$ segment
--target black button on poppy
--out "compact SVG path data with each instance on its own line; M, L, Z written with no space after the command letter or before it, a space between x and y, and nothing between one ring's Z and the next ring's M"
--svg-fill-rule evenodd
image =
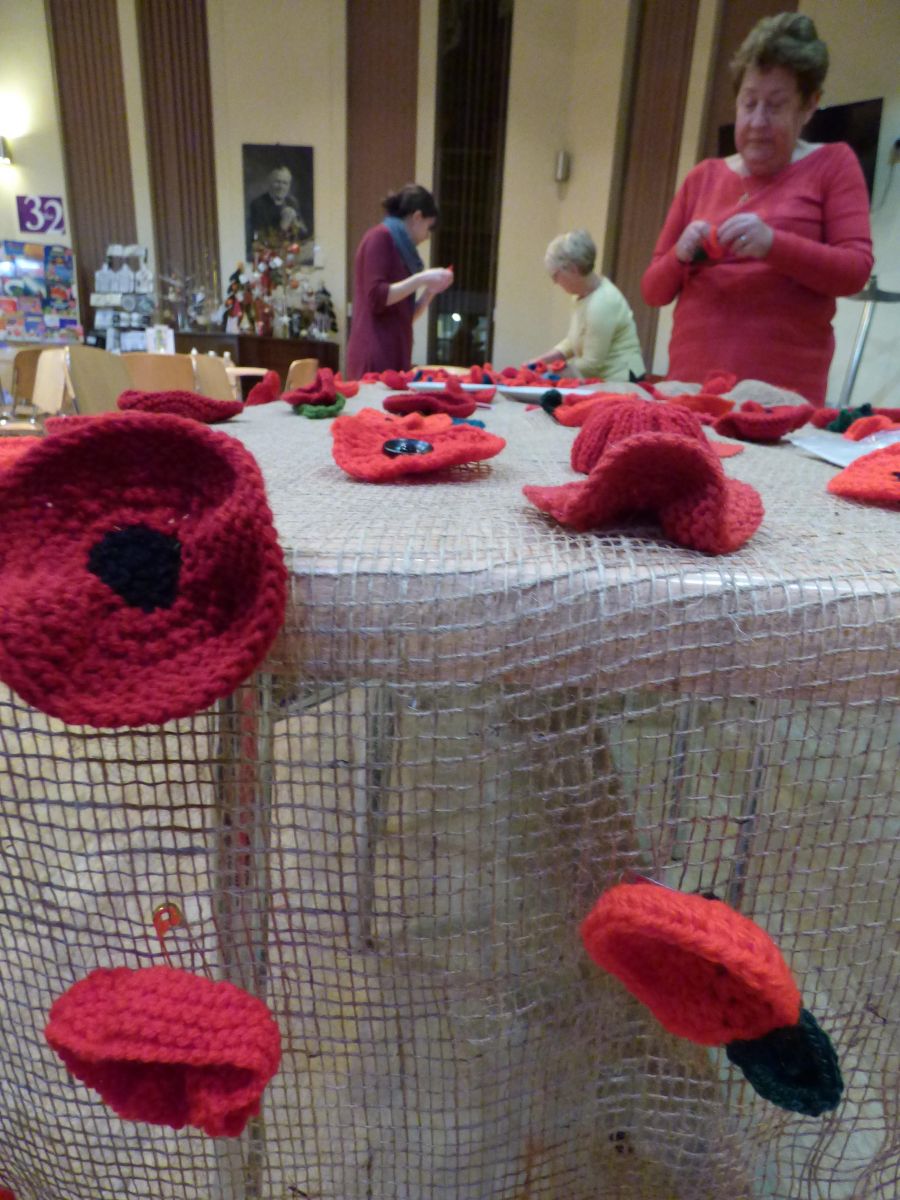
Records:
M181 558L181 545L178 539L142 525L136 525L110 531L91 548L88 558L88 569L108 586L129 605L149 613L158 608L169 609L177 597Z
M396 438L385 441L382 447L382 452L389 457L397 457L403 455L417 455L430 453L433 449L432 444L425 441L408 438Z

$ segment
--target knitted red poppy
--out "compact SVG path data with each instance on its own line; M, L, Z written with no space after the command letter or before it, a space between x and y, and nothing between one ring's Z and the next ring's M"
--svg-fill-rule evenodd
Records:
M269 370L251 389L246 400L246 406L255 406L273 402L281 396L281 381L277 371Z
M16 1200L15 1194L9 1189L0 1187L0 1200Z
M718 394L703 392L693 394L686 393L677 395L656 394L668 404L680 407L688 410L695 414L702 423L711 424L717 419L732 411L734 407L734 402Z
M315 380L308 386L294 389L281 395L284 401L293 406L320 404L329 406L334 404L337 394L337 390L333 371L329 368L319 368Z
M476 411L477 405L475 399L460 391L458 394L447 391L441 392L422 392L397 393L386 397L383 404L385 411L395 415L405 415L411 413L426 415L441 413L463 418L470 416Z
M259 1113L262 1093L280 1066L280 1033L266 1004L229 982L215 982L165 965L137 970L127 968L99 969L77 982L53 1003L45 1031L46 1040L72 1074L97 1093L122 1118L179 1128L194 1126L213 1136L239 1136L249 1119Z
M70 723L109 727L155 724L190 715L233 691L262 661L282 623L286 599L286 573L257 463L237 440L179 416L111 413L53 421L51 433L0 477L0 505L17 533L0 544L0 677L32 706Z
M704 377L701 391L707 394L720 395L730 391L738 384L738 378L736 374L722 370L712 370Z
M356 415L338 417L332 427L334 461L345 471L358 480L378 483L391 482L404 476L430 473L467 463L481 461L494 457L506 446L504 439L467 424L454 425L448 414L424 416L414 413L407 416L392 418L375 410L364 409Z
M339 372L335 376L335 386L337 393L347 399L354 397L359 392L360 383L357 381L344 380Z
M10 466L35 445L39 444L42 439L38 436L23 436L19 437L0 437L0 471Z
M244 406L241 401L224 401L192 392L177 390L162 392L147 392L135 390L127 390L118 397L117 404L119 409L125 411L131 410L156 414L169 414L210 424L223 422L243 411Z
M715 898L679 892L646 881L616 885L603 894L580 927L586 951L600 967L616 976L669 1032L703 1045L725 1045L729 1060L738 1065L758 1094L786 1109L816 1116L838 1105L844 1086L835 1051L828 1037L801 1004L800 992L776 944L758 925Z
M553 411L553 415L557 423L570 427L579 428L584 424L589 415L596 407L618 402L622 399L622 393L611 393L597 392L586 396L563 396L562 401Z
M737 410L732 411L716 420L713 427L719 434L752 442L767 443L777 442L786 434L805 425L815 410L810 404L765 407L755 401L747 401Z
M721 458L731 456L731 450L722 444L708 441L696 416L684 408L664 405L652 401L620 396L617 403L598 405L588 415L572 446L570 462L574 470L587 475L609 445L626 437L646 432L671 432L691 438L708 447Z
M760 496L750 485L726 478L715 452L694 437L673 432L643 432L608 443L584 482L573 482L554 487L526 486L522 491L531 502L566 526L583 531L609 526L621 518L645 513L655 515L665 536L678 544L711 554L725 554L742 546L760 525L764 511Z
M760 927L720 901L649 884L623 883L606 890L580 927L585 947L596 963L620 979L668 1031L704 1045L722 1045L736 1039L752 1039L797 1022L802 1004L799 990L776 944Z
M853 422L843 434L846 439L854 441L860 441L878 432L900 430L900 422L895 421L886 415L876 413L870 416L859 418Z
M893 443L856 459L831 479L826 487L829 493L865 503L880 505L892 509L900 509L900 443Z

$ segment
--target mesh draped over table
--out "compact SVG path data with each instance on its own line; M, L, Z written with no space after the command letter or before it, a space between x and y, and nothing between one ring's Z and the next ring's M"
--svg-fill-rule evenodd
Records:
M502 399L477 415L509 441L500 457L441 480L381 487L352 482L331 462L329 423L300 419L282 404L249 410L226 427L258 456L293 577L286 627L263 672L213 711L158 729L105 733L60 725L4 691L0 891L0 1179L22 1200L216 1197L269 1200L688 1200L894 1197L900 1188L897 892L900 593L898 514L839 501L824 491L834 469L787 446L749 447L724 469L760 489L768 514L743 551L716 559L665 544L645 522L624 533L571 536L525 502L521 485L564 482L574 433L520 403ZM836 1042L848 1088L840 1108L814 1121L760 1101L723 1055L671 1037L582 951L576 927L599 893L629 866L685 890L710 889L764 926L780 944L809 1007ZM285 1057L258 1119L236 1143L122 1122L68 1074L42 1040L51 999L95 966L160 962L149 915L163 899L181 903L188 925L168 938L175 965L230 978L266 998L282 1029ZM387 394L366 387L349 410Z

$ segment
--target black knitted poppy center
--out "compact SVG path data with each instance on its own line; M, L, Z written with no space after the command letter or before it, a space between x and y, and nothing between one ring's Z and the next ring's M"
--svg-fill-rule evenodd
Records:
M181 558L181 545L178 539L142 525L135 525L110 531L90 549L87 568L129 605L149 613L158 608L171 608L177 596Z

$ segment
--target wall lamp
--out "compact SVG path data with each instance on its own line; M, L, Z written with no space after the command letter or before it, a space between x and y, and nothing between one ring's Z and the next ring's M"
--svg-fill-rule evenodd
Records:
M12 165L12 159L9 145L5 137L0 136L0 166Z

